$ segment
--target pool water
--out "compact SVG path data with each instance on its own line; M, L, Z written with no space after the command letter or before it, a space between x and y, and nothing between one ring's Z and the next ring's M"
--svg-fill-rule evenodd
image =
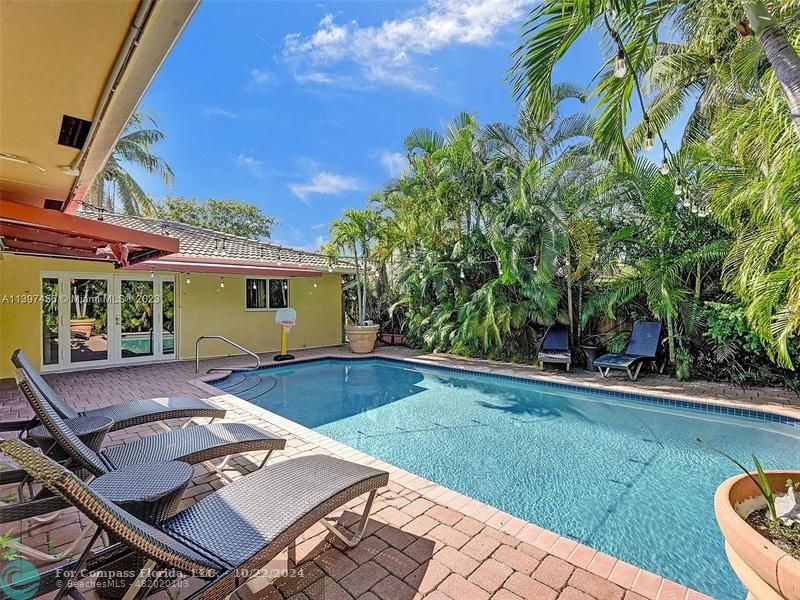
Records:
M609 395L424 367L379 358L360 361L332 359L235 374L217 383L217 387L358 449L545 528L720 599L745 598L745 591L728 565L713 511L713 493L720 482L737 472L736 466L697 443L698 436L746 462L754 451L767 468L796 468L800 462L800 424L787 424L615 398Z

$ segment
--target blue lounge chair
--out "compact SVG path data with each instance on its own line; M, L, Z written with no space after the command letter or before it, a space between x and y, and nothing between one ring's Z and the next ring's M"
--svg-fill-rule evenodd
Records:
M571 364L571 354L569 342L569 331L567 327L562 325L553 325L548 329L546 333L538 354L538 361L542 366L546 363L552 363L565 364L568 372Z
M610 369L625 369L630 380L636 380L643 365L647 363L655 363L658 346L660 340L661 322L639 322L634 324L625 354L605 354L593 362L603 377L608 377ZM663 367L659 371L663 371Z

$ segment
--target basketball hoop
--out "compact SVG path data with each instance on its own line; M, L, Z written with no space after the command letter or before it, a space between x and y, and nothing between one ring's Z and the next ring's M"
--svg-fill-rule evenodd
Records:
M281 352L273 358L277 361L291 360L295 357L287 353L287 336L292 327L294 327L296 323L296 311L291 308L281 308L276 311L275 318L275 322L281 326Z

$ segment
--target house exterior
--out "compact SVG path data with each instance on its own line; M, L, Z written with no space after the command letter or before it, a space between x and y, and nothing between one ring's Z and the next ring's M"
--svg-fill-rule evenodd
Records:
M219 334L255 352L279 351L281 328L275 321L276 309L290 307L297 311L297 323L288 336L289 349L330 346L342 343L342 272L350 272L350 267L332 263L324 256L175 222L83 209L78 217L135 231L178 239L178 250L174 253L120 267L102 257L78 260L19 252L4 253L0 269L0 357L7 358L19 347L46 372L194 358L197 338ZM202 358L240 353L220 340L204 340L199 347ZM14 376L10 361L0 360L0 377Z
M278 350L280 329L274 322L276 308L286 305L297 309L297 324L288 337L290 348L332 345L341 342L341 273L348 270L325 264L320 256L172 223L92 212L83 202L139 101L197 7L199 0L116 0L112 2L45 0L6 0L0 6L0 70L3 74L0 102L0 378L13 377L10 354L21 347L44 372L193 358L196 338L202 335L223 335L257 352ZM237 352L222 343L208 341L200 347L203 357Z

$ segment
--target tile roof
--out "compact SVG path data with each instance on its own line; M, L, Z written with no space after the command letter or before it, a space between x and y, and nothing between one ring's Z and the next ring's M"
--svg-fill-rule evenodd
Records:
M179 251L171 257L207 258L256 261L274 265L280 263L320 269L328 267L328 260L325 256L267 242L253 240L188 224L161 219L113 213L106 211L100 212L95 209L81 208L78 214L82 217L99 220L116 225L147 232L177 238L179 242ZM341 261L335 266L337 271L350 271L350 265Z

